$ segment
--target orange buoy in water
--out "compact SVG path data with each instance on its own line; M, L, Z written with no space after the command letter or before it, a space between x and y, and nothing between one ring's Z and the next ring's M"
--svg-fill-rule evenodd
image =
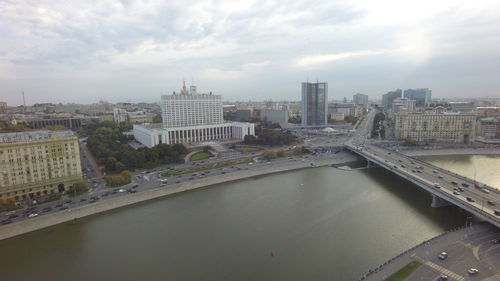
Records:
M270 254L270 256L274 257L275 255L275 251L271 251Z

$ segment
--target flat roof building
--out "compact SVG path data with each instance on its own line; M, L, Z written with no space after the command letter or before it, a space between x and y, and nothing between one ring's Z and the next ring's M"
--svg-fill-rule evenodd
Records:
M323 125L327 124L328 104L328 84L325 82L318 83L302 82L302 125L305 126Z

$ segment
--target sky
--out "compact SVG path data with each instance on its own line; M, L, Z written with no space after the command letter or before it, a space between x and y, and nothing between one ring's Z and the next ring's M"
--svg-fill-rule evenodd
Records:
M302 82L329 82L329 99L351 98L354 93L365 93L375 100L388 91L398 88L431 88L434 98L500 97L500 0L431 0L406 1L402 0L270 1L168 1L100 0L96 1L42 0L0 0L0 100L12 105L21 105L24 90L27 105L43 102L58 102L93 103L102 99L111 102L157 102L161 95L179 91L183 80L198 87L199 92L211 92L223 95L224 100L300 100Z

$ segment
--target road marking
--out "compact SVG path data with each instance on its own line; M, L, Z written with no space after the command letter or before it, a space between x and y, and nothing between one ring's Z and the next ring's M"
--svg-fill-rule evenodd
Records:
M446 275L451 278L458 281L465 281L465 278L456 273L453 272L449 270L430 261L427 261L413 253L411 256L413 258L424 264L429 267L442 274Z
M482 262L479 256L479 246L475 246L471 244L463 242L464 241L460 241L458 242L466 247L471 249L474 256L479 262Z

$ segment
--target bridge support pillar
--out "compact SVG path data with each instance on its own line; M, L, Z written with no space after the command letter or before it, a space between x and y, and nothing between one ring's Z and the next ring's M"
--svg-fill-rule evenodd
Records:
M433 194L432 196L432 200L431 207L435 208L447 206L452 205L449 202Z

